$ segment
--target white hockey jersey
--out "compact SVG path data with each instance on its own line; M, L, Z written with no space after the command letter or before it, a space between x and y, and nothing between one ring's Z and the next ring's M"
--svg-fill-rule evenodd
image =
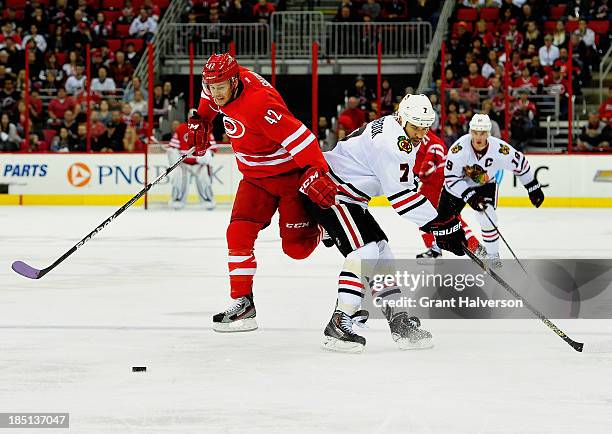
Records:
M389 115L371 122L355 131L339 142L333 150L323 153L330 169L330 176L339 188L336 200L340 203L354 203L366 208L372 196L386 195L397 213L421 226L431 221L437 216L437 212L430 202L418 192L413 173L418 146L414 148L407 139L405 131L393 116Z
M524 186L534 180L534 175L525 156L503 140L490 136L488 140L488 149L479 159L471 144L472 137L469 133L458 139L449 149L445 169L445 178L444 187L448 192L457 197L461 197L470 188L495 181L494 176L498 170L510 170L517 176Z

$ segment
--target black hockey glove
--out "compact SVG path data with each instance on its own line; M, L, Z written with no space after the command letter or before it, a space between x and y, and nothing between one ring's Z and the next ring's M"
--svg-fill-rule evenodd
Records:
M474 188L469 188L463 193L462 198L466 203L470 205L470 207L477 211L484 211L486 206L484 198L480 196Z
M464 231L459 220L456 216L454 216L444 221L439 221L437 218L428 223L421 228L422 231L431 233L435 236L436 243L440 248L451 252L458 256L464 256L463 246L467 243Z
M534 180L526 185L525 186L528 192L529 198L532 204L538 209L544 200L544 194L540 185L538 181L534 179Z

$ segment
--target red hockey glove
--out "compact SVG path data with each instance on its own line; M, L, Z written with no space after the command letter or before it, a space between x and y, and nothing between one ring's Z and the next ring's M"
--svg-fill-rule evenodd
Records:
M335 204L335 197L337 192L337 188L333 181L327 176L323 169L311 167L305 171L300 180L300 186L299 191L308 196L310 200L322 208L329 208Z
M210 126L195 112L188 120L189 138L190 143L195 147L195 151L194 155L197 157L203 157L210 145L208 142L209 131Z

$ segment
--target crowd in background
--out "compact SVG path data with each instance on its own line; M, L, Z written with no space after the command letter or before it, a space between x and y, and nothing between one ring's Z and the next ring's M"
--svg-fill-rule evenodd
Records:
M154 95L149 96L134 73L141 56L144 45L155 34L161 13L158 1L148 0L138 1L140 8L135 8L130 0L120 2L122 8L105 10L99 9L104 0L51 1L33 0L25 2L25 8L3 7L0 29L0 151L19 151L84 152L87 148L87 118L86 46L91 47L90 144L90 150L105 152L141 151L148 128L148 98L154 98L154 123L168 111L174 97L171 82L155 85ZM26 81L30 89L29 103L26 108L25 95ZM26 138L26 115L29 111L29 132ZM26 53L29 73L26 80Z

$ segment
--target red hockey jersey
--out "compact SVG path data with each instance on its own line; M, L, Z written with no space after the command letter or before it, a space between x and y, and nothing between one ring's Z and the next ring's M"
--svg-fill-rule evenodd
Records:
M447 151L446 147L441 139L430 131L423 139L417 152L413 173L418 176L421 182L420 192L436 207L440 195L444 180L444 169Z
M222 114L226 134L230 138L237 162L238 168L246 177L261 178L284 174L306 166L318 167L327 171L327 166L315 135L290 113L281 96L264 78L246 68L240 67L239 96L221 108L216 105L207 87L203 85L198 113L203 119L211 121L218 114Z

